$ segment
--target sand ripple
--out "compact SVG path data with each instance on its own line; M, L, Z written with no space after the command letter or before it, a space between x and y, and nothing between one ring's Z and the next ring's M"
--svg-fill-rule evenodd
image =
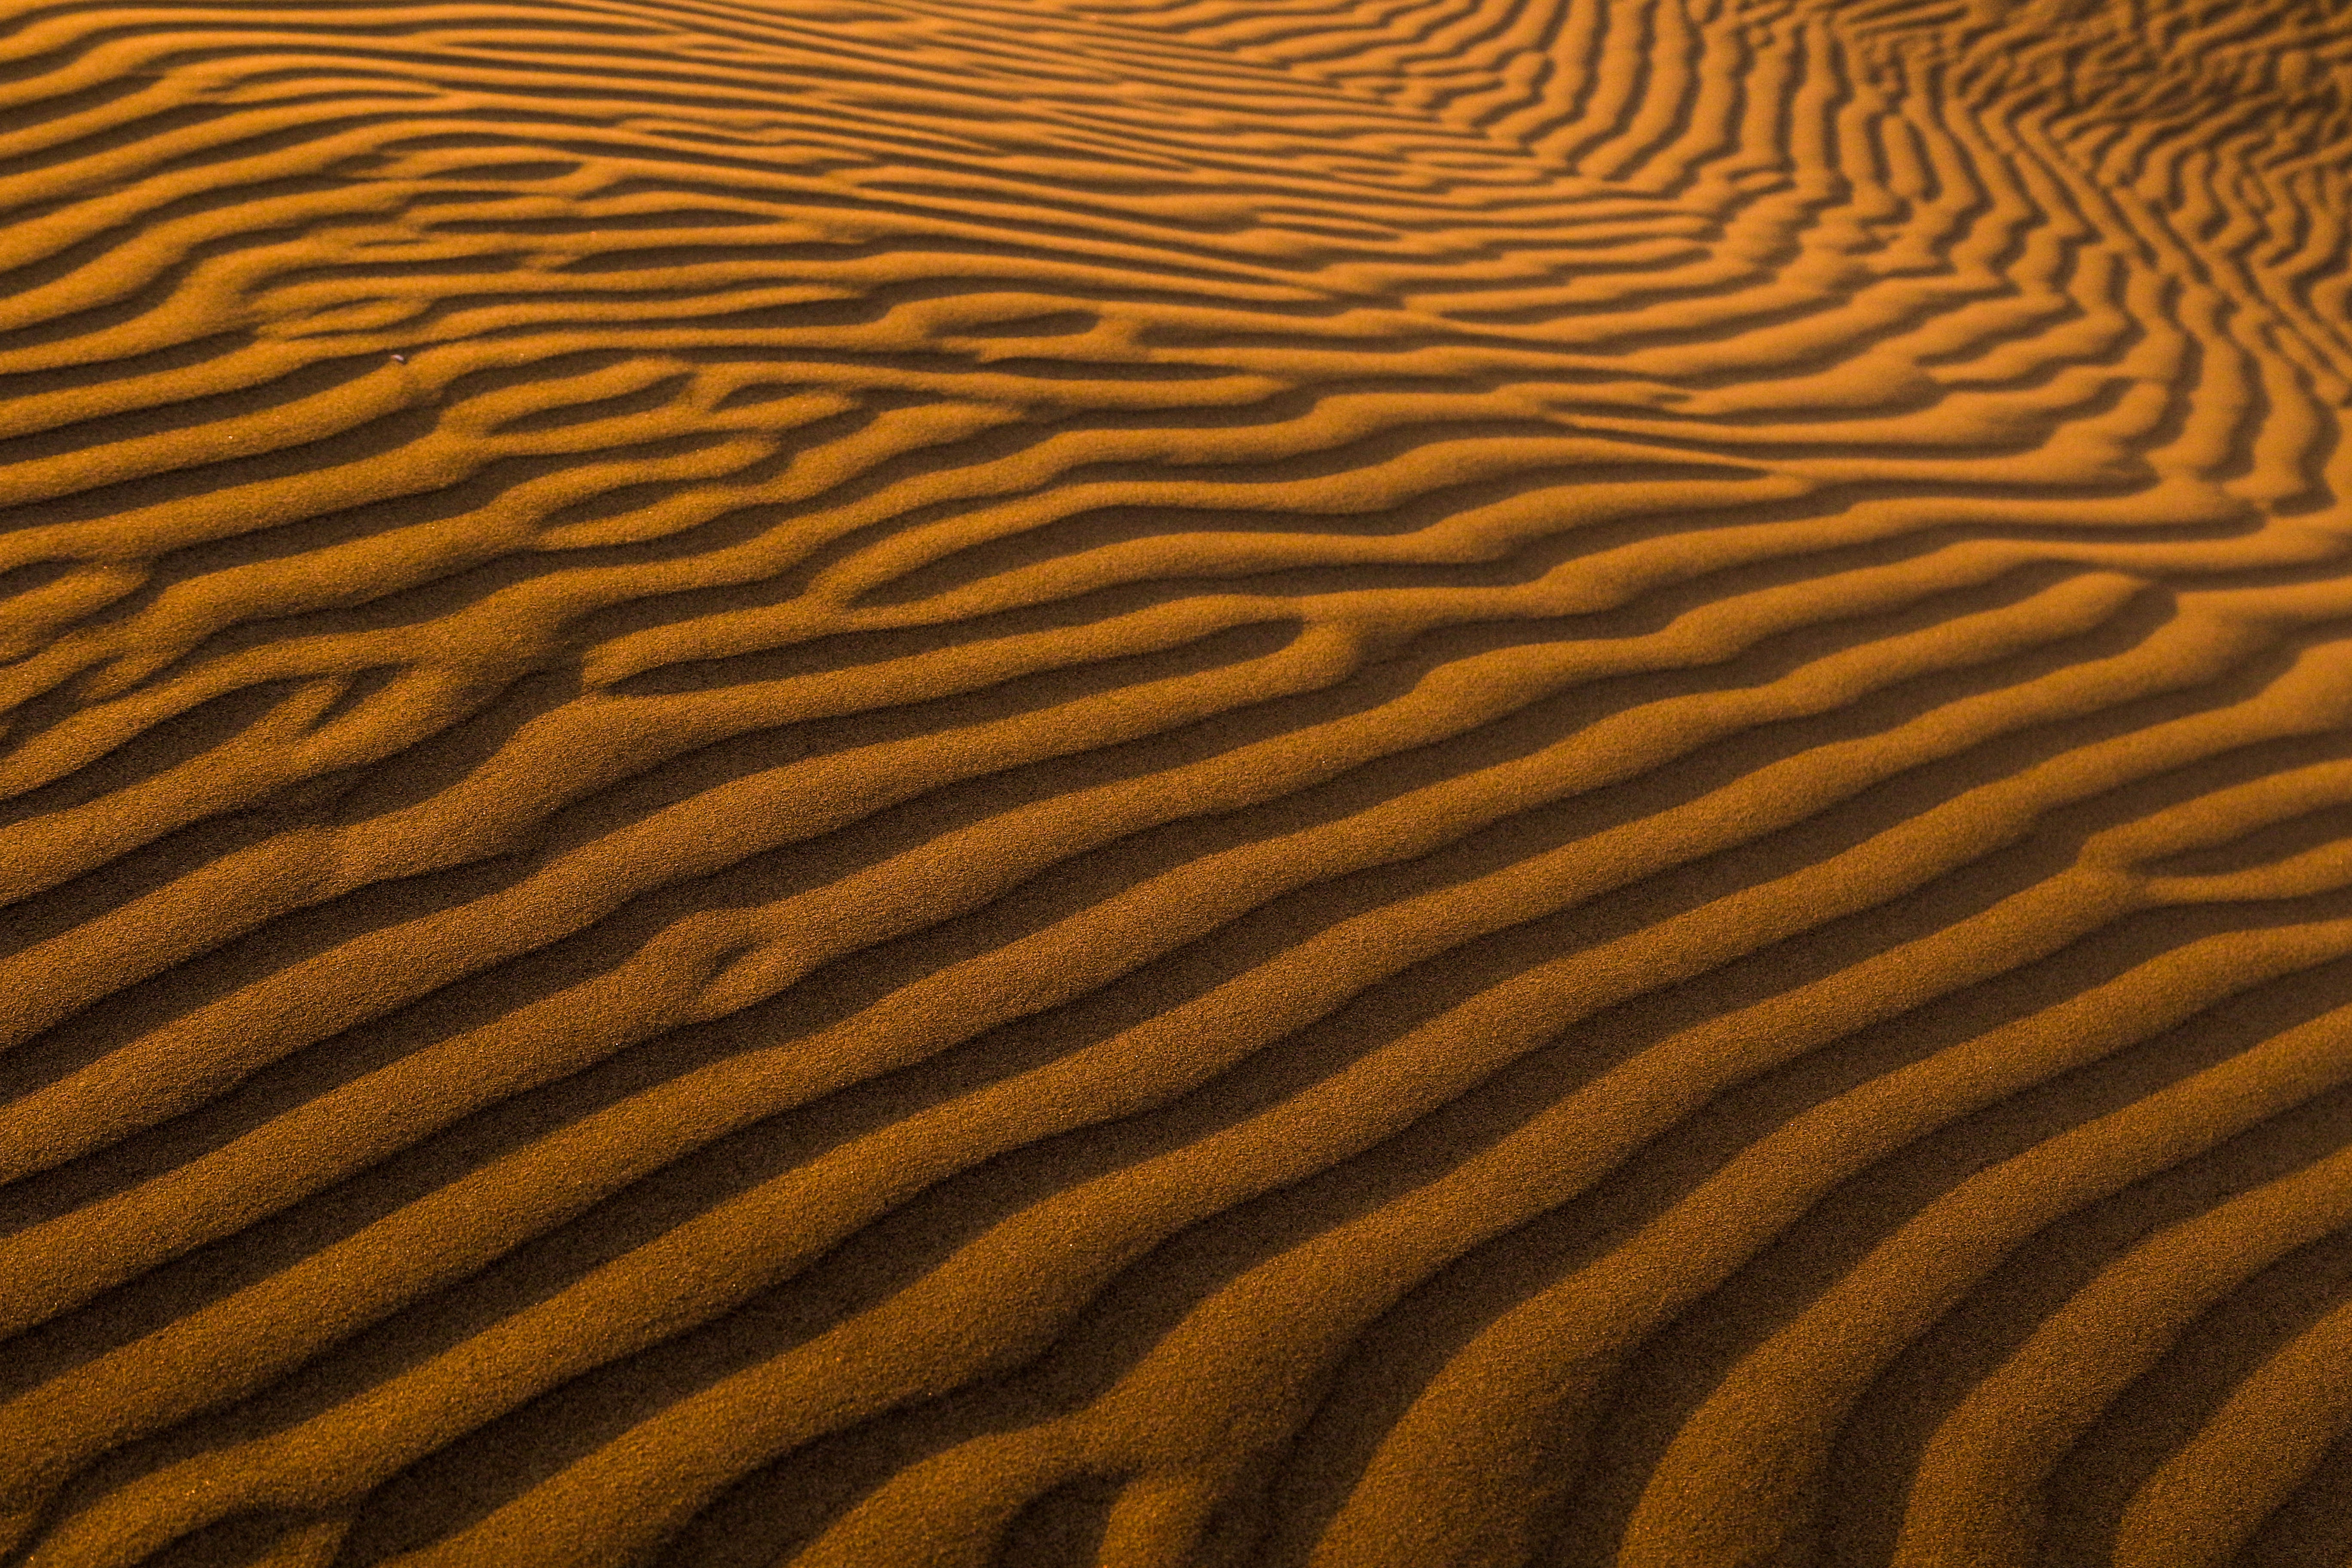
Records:
M2341 1563L2352 1539L2352 525L2342 419L2352 388L2352 17L2340 0L623 0L85 6L9 2L0 15L0 1561L23 1567L1496 1568L2183 1568Z

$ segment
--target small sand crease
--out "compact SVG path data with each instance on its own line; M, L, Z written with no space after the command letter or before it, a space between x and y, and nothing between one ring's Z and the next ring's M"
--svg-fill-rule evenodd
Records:
M50 6L0 1L0 1568L2343 1568L2352 1541L2352 7L2328 0L540 0Z

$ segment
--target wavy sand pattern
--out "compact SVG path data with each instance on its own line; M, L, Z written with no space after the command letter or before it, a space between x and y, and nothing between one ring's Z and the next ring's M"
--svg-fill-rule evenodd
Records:
M24 1567L1493 1568L2324 1564L2352 1552L2352 10L2325 0L465 0L7 5L0 34L0 637L6 654L0 1561Z

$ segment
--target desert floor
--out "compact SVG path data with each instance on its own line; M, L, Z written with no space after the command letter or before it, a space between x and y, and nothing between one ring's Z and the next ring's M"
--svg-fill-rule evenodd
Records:
M68 1568L2336 1568L2352 1559L2352 82L2347 0L0 0L0 1564Z

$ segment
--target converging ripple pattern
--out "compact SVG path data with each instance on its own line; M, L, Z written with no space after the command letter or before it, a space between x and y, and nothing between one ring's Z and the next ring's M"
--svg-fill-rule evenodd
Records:
M2266 1568L2352 1558L2352 3L2133 0L6 0L0 16L0 1562L19 1568Z

